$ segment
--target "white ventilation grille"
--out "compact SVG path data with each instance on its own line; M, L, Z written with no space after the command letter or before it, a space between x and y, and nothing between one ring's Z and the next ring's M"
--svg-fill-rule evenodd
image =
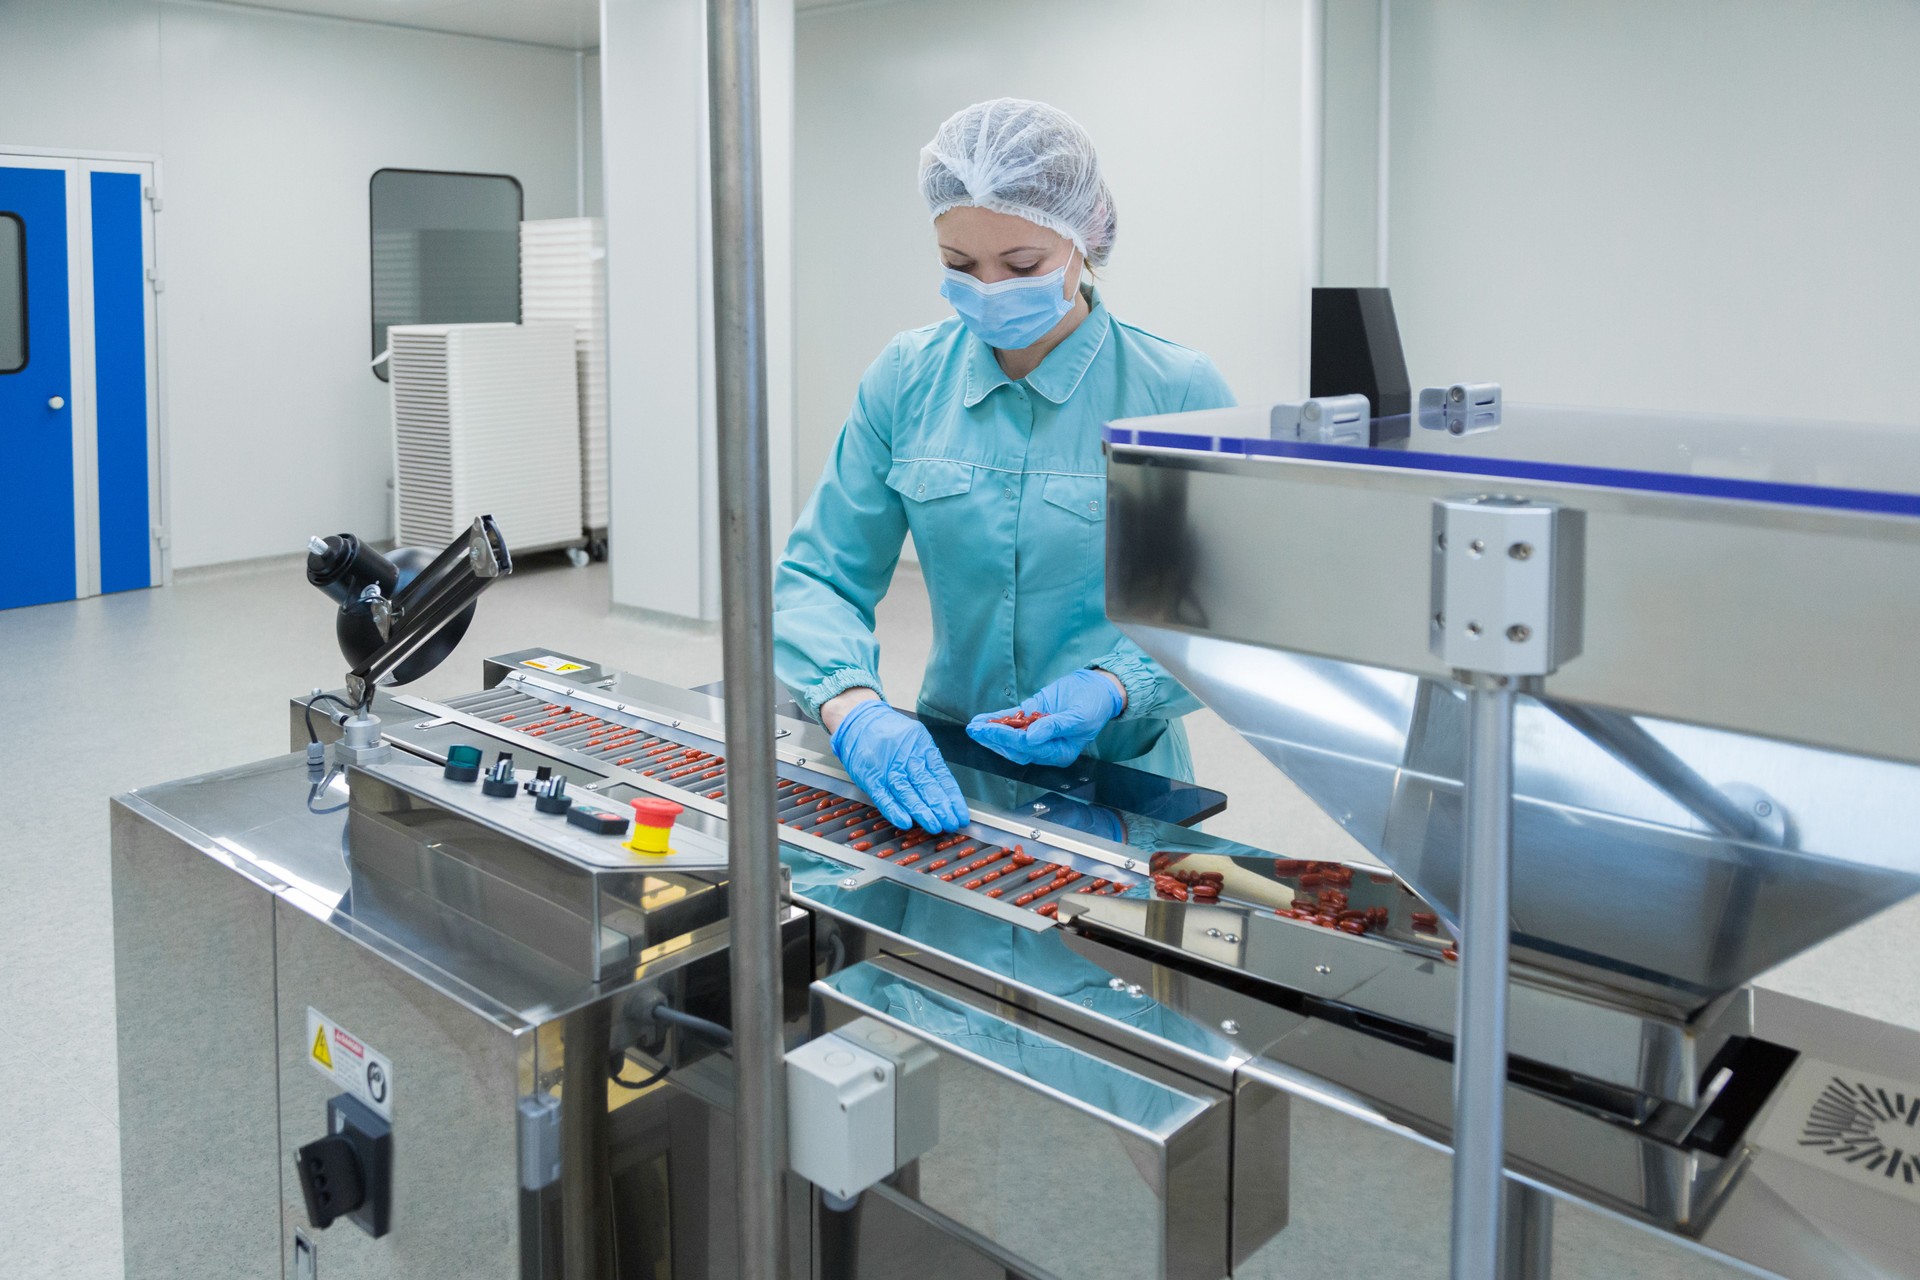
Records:
M575 341L571 326L552 324L395 325L389 332L398 543L438 549L481 514L492 514L514 553L579 543L582 531L580 445Z
M527 322L559 322L573 326L578 369L583 508L586 528L604 532L608 523L606 291L604 222L598 218L573 218L521 222L522 317Z

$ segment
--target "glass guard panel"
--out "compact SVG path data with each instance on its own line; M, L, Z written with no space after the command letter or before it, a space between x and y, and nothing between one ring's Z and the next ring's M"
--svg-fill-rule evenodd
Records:
M24 224L16 214L0 213L0 374L20 372L27 364L27 311Z
M519 322L520 314L518 229L524 200L519 182L510 176L385 169L375 174L370 185L372 288L372 354L376 357L387 349L387 330L391 325ZM386 380L384 363L375 372Z

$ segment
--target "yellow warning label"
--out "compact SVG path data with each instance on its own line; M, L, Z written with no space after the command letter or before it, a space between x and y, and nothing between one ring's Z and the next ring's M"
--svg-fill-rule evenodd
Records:
M327 1042L326 1026L322 1025L317 1032L311 1052L313 1059L329 1070L333 1067L332 1057Z
M567 674L587 670L586 665L555 655L550 654L539 657L523 660L522 665L557 674Z

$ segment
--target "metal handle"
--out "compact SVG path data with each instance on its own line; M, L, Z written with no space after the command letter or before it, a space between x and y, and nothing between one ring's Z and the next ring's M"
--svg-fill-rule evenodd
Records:
M48 406L50 410L57 411L63 409L66 405L65 399L59 395L55 395L48 400Z

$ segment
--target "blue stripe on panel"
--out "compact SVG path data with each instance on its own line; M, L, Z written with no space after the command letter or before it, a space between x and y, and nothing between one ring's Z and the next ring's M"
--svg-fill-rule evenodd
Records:
M131 173L91 173L98 487L101 591L112 592L152 586L145 276L141 175Z

